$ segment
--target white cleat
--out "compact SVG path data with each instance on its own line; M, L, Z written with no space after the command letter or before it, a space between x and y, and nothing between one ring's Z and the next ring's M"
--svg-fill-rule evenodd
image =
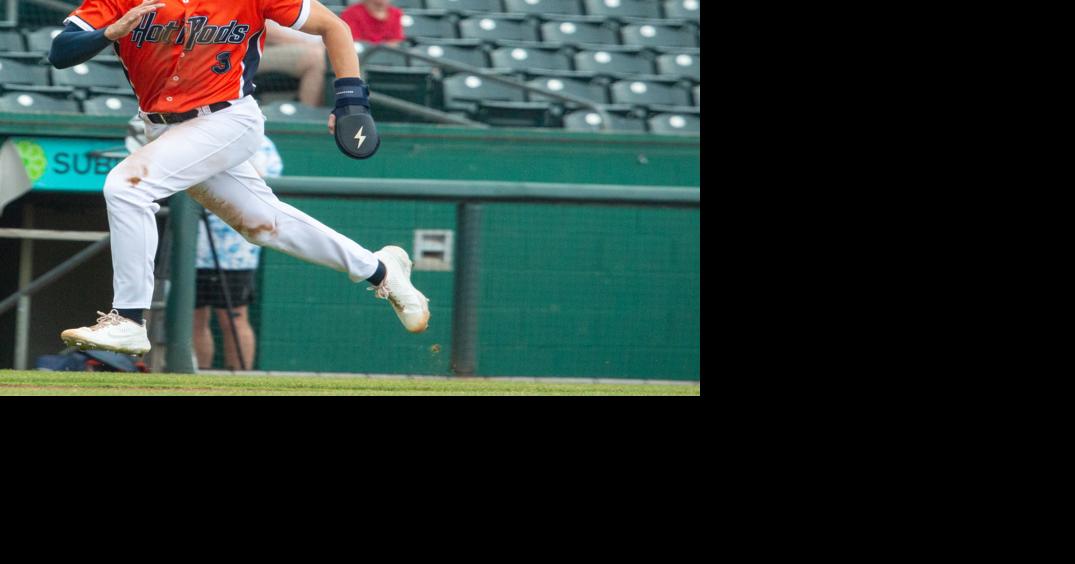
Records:
M95 326L64 330L61 334L61 339L69 346L77 347L82 350L97 349L132 355L143 355L151 349L145 324L139 324L120 315L114 309L108 314L97 312L100 316Z
M421 333L427 329L430 316L427 298L412 285L410 277L413 264L405 250L397 246L387 246L374 253L386 268L386 276L380 285L374 288L378 297L389 301L406 330L413 333Z

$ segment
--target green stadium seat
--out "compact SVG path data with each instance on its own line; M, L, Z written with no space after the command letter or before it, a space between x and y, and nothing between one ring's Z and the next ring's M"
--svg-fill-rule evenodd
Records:
M700 119L698 116L682 114L658 114L649 118L648 123L651 132L661 134L689 134L696 135L700 134Z
M403 14L401 21L406 38L417 37L446 38L455 38L459 37L454 20L447 16L447 12L439 11L410 11Z
M636 23L623 26L621 30L624 45L630 45L644 47L697 47L697 39L693 30L687 26L678 27L653 23Z
M132 96L95 96L88 99L83 102L83 112L89 115L118 115L129 117L137 113L139 108L137 99Z
M503 12L500 0L425 0L426 8L433 9L443 9L457 11Z
M572 95L600 104L605 104L609 102L608 93L605 86L595 81L548 76L532 79L527 84L544 88L551 91ZM565 104L571 107L572 103L565 103L538 93L529 93L529 99L533 101L548 101Z
M438 101L434 96L434 87L435 81L430 68L410 68L386 67L372 65L364 67L365 79L374 93L401 99L412 103L430 107L438 107ZM384 115L385 110L374 108L375 115L378 119ZM410 118L400 118L401 122Z
M26 62L4 57L0 57L0 88L9 84L42 85L48 83L48 67L37 65L27 64Z
M570 58L565 54L554 50L517 47L502 47L492 51L490 54L493 68L523 71L537 69L540 70L569 70L571 66Z
M383 66L392 66L403 67L407 66L409 58L406 55L381 49L369 54L367 54L371 48L376 47L376 45L356 42L355 47L356 51L359 55L363 68L368 64ZM327 72L331 72L331 64L326 66Z
M701 108L700 107L700 84L692 89L693 100L694 106Z
M663 5L665 18L669 18L688 19L696 21L700 21L700 0L664 0Z
M690 53L667 53L658 56L656 59L657 70L659 74L679 77L688 78L696 82L700 82L700 59L699 55Z
M393 0L392 5L402 9L405 11L409 9L421 9L426 7L424 4L423 0ZM344 0L348 6L361 3L363 0Z
M26 34L26 42L28 51L47 53L50 49L53 38L62 31L62 27L46 27Z
M312 107L296 101L279 101L261 106L261 110L269 121L313 121L320 122L327 121L331 109L322 107Z
M114 87L100 87L80 88L75 91L75 96L81 99L94 96L134 96L133 91L128 82L122 86ZM57 89L62 87L53 87Z
M571 131L602 131L602 117L591 110L581 110L564 115L564 128ZM646 123L642 120L629 114L615 113L609 112L610 122L610 130L614 132L646 132Z
M672 107L691 106L690 92L672 85L650 81L632 80L622 80L613 83L610 87L612 102L618 104L629 104L633 106L657 106Z
M505 8L507 12L511 12L544 15L551 14L579 15L583 13L580 4L579 0L504 0Z
M584 0L588 14L616 18L634 17L653 18L661 18L660 6L655 0Z
M58 98L38 93L28 92L12 92L0 97L0 112L19 113L79 113L79 106L74 100Z
M498 127L558 127L560 112L547 102L516 102L481 100L475 116L476 120Z
M545 18L549 20L540 25L541 33L545 42L575 45L583 44L606 45L612 45L619 44L619 36L615 28L607 24L592 20L578 20Z
M321 4L327 7L336 7L345 6L348 4L343 0L320 0Z
M452 111L462 111L472 114L477 113L479 103L483 101L494 101L523 102L525 99L524 90L464 73L460 73L443 80L443 96L445 109Z
M500 40L535 41L538 37L534 26L527 19L502 17L480 16L464 19L459 22L460 35L464 38L480 39L485 41Z
M25 42L21 33L20 33L15 29L0 29L0 51L13 51L17 52L26 50Z
M481 68L488 67L488 62L485 51L478 45L453 44L446 42L432 42L428 43L420 43L411 48L410 51L416 53L439 59L443 59ZM430 63L413 58L410 63L412 67L430 67Z
M121 67L91 61L65 69L51 68L52 85L69 86L86 88L91 87L122 87L129 84Z
M597 50L593 51L581 51L575 55L575 69L610 75L641 74L653 74L653 65L651 61L637 53L628 51L610 50Z
M423 0L393 0L392 4L397 7L402 9L405 11L411 9L421 9L426 7ZM359 3L363 0L347 0L348 6Z

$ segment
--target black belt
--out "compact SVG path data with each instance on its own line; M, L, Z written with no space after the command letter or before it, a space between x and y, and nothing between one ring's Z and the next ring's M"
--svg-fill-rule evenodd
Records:
M201 115L200 110L196 109L182 113L147 113L146 118L151 122L157 124L166 124L168 125L181 123L195 118ZM229 102L218 102L208 106L211 114L229 107L233 104Z

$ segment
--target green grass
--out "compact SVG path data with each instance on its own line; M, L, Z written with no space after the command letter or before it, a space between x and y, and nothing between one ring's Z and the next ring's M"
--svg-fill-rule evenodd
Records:
M214 376L163 374L136 374L24 371L0 370L0 396L31 396L47 395L70 396L131 396L270 395L402 395L467 396L472 395L505 396L625 396L700 395L700 385L591 384L502 381L475 379L384 379L337 377Z

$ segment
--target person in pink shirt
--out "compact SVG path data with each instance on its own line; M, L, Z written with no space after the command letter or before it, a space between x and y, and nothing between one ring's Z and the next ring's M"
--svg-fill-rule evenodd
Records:
M390 0L365 0L346 9L340 14L340 18L350 26L355 41L378 44L382 43L394 47L399 45L405 38L402 23L403 11L399 8L391 5Z

